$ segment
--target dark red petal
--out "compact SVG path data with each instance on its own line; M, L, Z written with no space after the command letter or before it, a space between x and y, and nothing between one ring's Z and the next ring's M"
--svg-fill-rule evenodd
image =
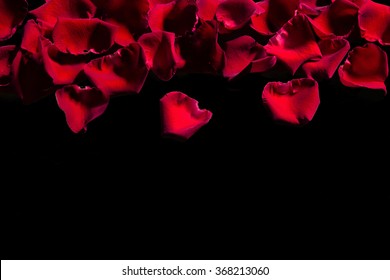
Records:
M251 0L226 0L221 2L217 9L216 13L216 17L218 21L222 24L222 26L228 30L235 30L240 28L250 21L252 15L256 12L257 8L256 4Z
M96 53L101 53L106 51L113 46L116 38L116 34L119 30L117 26L105 22L98 19L73 19L59 18L53 30L53 40L55 45L61 52L75 54L84 54L89 52Z
M96 8L94 4L89 0L50 0L43 5L36 9L30 12L33 15L38 19L44 22L49 26L54 27L57 21L57 17L71 18L75 19L80 18L87 18L85 19L93 18L96 12Z
M390 45L390 6L388 6L377 3L371 1L367 1L366 4L361 7L359 11L359 25L361 32L362 37L368 41L373 42L377 41L383 45Z
M26 15L27 15L28 9L27 10L28 5L26 0L0 0L0 41L6 40L10 38L16 32L16 28L22 23Z
M264 104L270 111L274 120L280 122L287 123L293 125L303 125L312 120L317 110L320 103L318 83L315 80L307 78L297 79L285 83L279 82L270 82L265 87L262 94L262 99Z
M125 26L134 34L138 36L143 33L147 29L148 25L148 14L150 9L149 6L149 0L91 0L101 11L108 19L114 20L119 23Z
M360 7L367 2L372 1L370 0L347 0L352 3L353 3L359 7ZM332 3L336 1L337 0L332 0Z
M223 70L223 74L225 77L232 78L240 73L249 65L254 61L255 61L254 67L252 66L251 72L262 72L267 70L273 66L276 62L276 57L269 57L266 53L263 47L255 41L252 37L248 36L243 36L232 40L225 43L225 66Z
M156 31L158 32L147 33L141 36L138 41L141 46L142 46L145 53L146 61L149 68L162 80L167 81L171 79L175 73L177 68L176 57L177 56L175 48L175 34L170 32L160 31Z
M39 56L40 55L39 46L39 39L41 35L41 30L37 23L33 20L29 20L26 24L24 28L23 38L22 39L21 48L26 51L27 51L35 56Z
M147 77L148 71L145 60L145 56L141 46L137 43L131 43L128 47L120 49L116 53L93 60L87 64L84 68L85 73L96 86L98 88L105 94L109 96L130 93L139 93Z
M294 16L295 12L298 8L300 0L268 0L267 22L271 30L275 32L277 31L287 22Z
M256 12L252 15L251 19L251 23L250 26L255 30L261 34L267 36L273 35L274 33L270 28L270 27L267 20L269 7L269 1L262 1L257 3L257 8Z
M36 101L41 98L48 95L53 92L52 84L52 80L46 72L42 63L34 57L27 53L23 52L19 50L12 64L12 83L18 95L25 104L29 104Z
M187 32L192 31L197 21L196 15L197 11L196 0L175 0L165 4L158 4L154 6L151 10L149 14L149 25L152 31L166 31L175 33L177 35L183 35Z
M348 55L348 57L344 65L340 66L338 72L340 77L340 81L346 86L351 87L363 87L373 89L381 89L387 92L386 86L384 82L389 75L388 60L387 54L379 47L371 43L369 43L364 46L354 48Z
M185 36L178 38L179 53L186 63L183 71L201 73L217 73L221 71L224 64L224 53L223 51L217 42L218 38L217 22L215 21L201 21L201 23L196 30L194 34L186 34Z
M208 110L204 109L199 109L197 101L183 93L175 91L167 94L160 100L162 117L163 136L175 136L186 140L195 134L198 130L209 122L212 117L212 113Z
M289 68L290 71L293 75L301 64L308 60L321 57L321 52L315 40L315 38L307 19L304 15L297 15L285 24L269 41L265 48L268 53L274 55Z
M1 46L0 49L0 87L8 85L10 81L11 67L12 62L11 61L14 52L16 47L13 45L9 45L11 46Z
M52 78L55 85L69 84L73 82L79 73L83 70L84 66L88 61L88 57L81 55L78 56L66 53L60 52L58 48L54 45L47 38L40 37L40 44L43 61L46 71Z
M331 4L327 2L331 2L326 0L325 1L309 0L301 0L298 7L297 11L300 13L302 13L311 17L315 17L319 15L320 13L328 8L329 7L325 6Z
M109 103L109 98L103 94L99 89L87 87L83 89L76 85L70 85L56 91L56 99L59 107L65 114L67 123L69 127L74 133L78 133L81 131L86 130L89 123L104 113Z
M149 5L151 10L155 5L162 4L166 4L175 0L149 0Z
M223 1L221 0L198 0L197 3L198 11L197 15L203 20L213 20L215 16L217 9L218 5Z
M346 40L341 38L339 39L331 39L323 40L318 43L322 54L322 58L318 60L306 62L302 66L303 71L306 73L307 77L313 78L318 81L325 79L329 79L332 77L342 61L347 54L350 48L349 42Z
M313 19L309 18L314 30L319 37L323 39L339 36L347 37L352 31L355 25L356 25L358 12L359 7L355 4L347 0L337 0L323 10L319 16Z

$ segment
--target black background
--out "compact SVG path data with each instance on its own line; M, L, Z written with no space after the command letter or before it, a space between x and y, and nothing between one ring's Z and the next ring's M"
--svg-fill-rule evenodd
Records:
M370 95L379 95L377 91L347 88L341 85L337 77L320 84L321 104L312 122L303 127L288 127L274 124L261 104L261 92L267 80L258 75L244 75L230 82L221 77L199 74L178 74L169 82L160 81L150 74L141 93L137 95L113 98L105 114L90 124L86 133L74 135L67 126L63 114L52 95L28 106L8 94L0 97L1 186L5 237L2 242L2 258L48 259L249 259L388 259L388 243L389 185L390 105L388 96L378 101L371 101ZM174 90L181 91L198 100L201 107L211 110L214 114L211 121L186 142L179 142L161 137L159 99L166 93Z

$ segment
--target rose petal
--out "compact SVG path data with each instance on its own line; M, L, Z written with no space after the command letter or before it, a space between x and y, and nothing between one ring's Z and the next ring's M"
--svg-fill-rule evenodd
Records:
M319 16L313 19L309 18L309 22L310 21L316 34L322 39L332 38L338 36L347 37L352 31L357 22L357 18L358 12L359 7L355 4L347 0L336 0L330 5L324 9Z
M272 37L264 48L270 54L274 55L287 66L292 75L293 75L301 64L310 59L321 57L321 52L315 40L314 35L308 22L306 17L303 15L297 15L289 21Z
M271 30L267 20L269 8L269 1L267 0L256 3L257 7L257 9L255 13L251 16L251 21L250 26L256 31L261 34L266 36L270 36L276 33Z
M65 114L67 123L69 127L74 133L78 133L83 130L86 131L88 123L89 123L104 113L109 103L109 98L103 94L99 89L87 87L83 89L76 85L70 85L56 91L56 99L59 107Z
M295 15L295 12L298 8L300 0L268 0L269 4L268 3L267 20L268 24L271 30L275 32L277 31Z
M148 73L148 69L146 65L145 56L141 46L137 43L131 43L128 47L120 49L114 54L105 56L101 58L95 59L88 63L84 68L85 73L96 86L105 94L110 96L113 95L123 94L132 92L139 93L146 79Z
M149 14L149 25L152 31L166 31L175 33L177 35L182 35L193 30L197 20L196 16L197 8L195 0L175 0L166 4L158 4L153 7Z
M11 61L13 57L13 54L16 48L13 44L8 46L0 46L0 87L8 85L10 82L11 66L12 62Z
M315 0L300 0L299 6L297 10L300 13L302 13L311 17L315 17L317 16L323 11L327 9L327 4L328 6L331 2L332 1L325 0L321 1Z
M175 91L167 94L160 100L162 117L163 136L175 136L186 140L195 134L198 130L209 122L212 117L212 113L208 110L204 109L199 109L197 101L183 93Z
M54 27L57 21L57 17L71 18L75 19L82 18L88 19L93 18L96 12L96 8L94 4L89 0L50 0L43 5L38 8L31 11L30 13L40 20L44 22L49 26Z
M61 52L75 54L84 54L89 52L96 53L103 53L113 46L115 42L117 32L120 31L117 26L105 22L98 19L73 19L59 18L53 30L53 40L55 45ZM128 41L126 45L132 42Z
M359 7L360 7L364 4L369 1L372 1L370 0L347 0L353 3ZM332 3L336 1L337 0L333 0L331 1Z
M346 86L351 87L360 87L384 90L385 94L387 91L386 86L384 82L389 75L388 58L386 53L379 47L371 43L369 43L364 46L354 48L348 55L348 57L344 65L340 66L338 72L340 77L340 81Z
M218 38L217 22L215 21L202 21L193 34L187 34L179 39L178 37L179 52L185 63L185 67L183 71L202 73L218 73L223 67L225 60L224 53L223 51L217 42Z
M147 33L141 36L138 41L143 48L146 58L146 62L149 68L162 80L167 81L171 79L175 73L177 68L176 58L175 41L175 34L170 32L160 31L156 31L158 32Z
M225 77L232 78L236 76L240 73L247 67L256 59L255 66L252 72L262 72L267 70L273 66L276 62L276 59L273 55L273 59L265 58L268 56L265 51L263 47L255 41L252 37L248 36L242 36L232 40L225 43L225 53L226 61L225 66L223 70L223 74Z
M0 0L0 42L9 39L16 32L16 28L22 23L28 11L28 5L26 0Z
M105 16L127 27L128 31L129 29L133 35L138 36L145 32L148 26L148 14L150 9L149 6L149 0L91 0L102 12Z
M69 84L73 82L79 73L83 70L84 66L88 61L90 57L83 55L74 55L62 52L46 38L40 37L40 44L43 61L45 68L46 72L51 76L55 85Z
M329 79L332 77L342 61L347 54L350 48L349 42L346 40L341 38L339 39L331 39L323 40L318 43L322 54L322 58L318 60L306 62L302 66L303 71L306 73L307 77L313 78L318 81L325 79Z
M256 12L257 8L256 4L251 0L226 0L221 2L217 9L216 14L217 19L222 25L225 29L230 30L236 30L242 27L250 21L252 15Z
M361 36L368 41L373 42L377 41L383 45L390 45L390 6L388 6L370 1L367 1L365 5L363 5L359 11L359 16L358 16L360 31L361 29Z
M198 13L196 14L203 20L213 20L215 16L218 6L223 0L197 0Z
M266 85L263 91L262 96L263 103L270 111L274 120L276 121L294 125L302 125L306 124L312 120L317 110L320 103L318 83L315 80L307 78L297 79L285 83L279 82L271 82Z
M40 54L39 47L39 38L41 35L41 30L37 23L33 20L30 20L25 24L23 36L21 44L21 49L22 49L36 56Z

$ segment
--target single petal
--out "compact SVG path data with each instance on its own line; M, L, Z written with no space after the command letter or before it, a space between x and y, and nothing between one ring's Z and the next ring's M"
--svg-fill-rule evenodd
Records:
M25 24L23 36L21 44L21 49L22 49L28 52L37 57L41 56L40 55L39 44L40 44L39 39L41 35L41 30L39 25L33 20L30 20Z
M262 72L267 70L273 66L276 62L276 59L273 55L273 58L267 58L269 57L262 46L255 41L252 37L245 35L227 42L226 42L224 47L226 60L225 61L225 66L223 70L223 74L225 77L232 78L236 76L255 61L255 67L251 69L251 72Z
M348 41L344 39L341 38L337 39L329 39L323 40L318 43L322 54L322 58L318 60L313 61L309 61L303 64L302 68L305 73L307 77L313 78L318 81L325 79L330 79L334 74L342 61L347 54L350 49L350 45Z
M348 55L346 62L339 68L338 72L340 77L340 81L346 86L351 87L361 87L373 89L379 89L387 93L386 85L384 83L389 74L388 59L387 54L379 47L372 43L369 43L364 46L354 48Z
M16 32L16 28L22 23L28 11L28 5L26 0L0 0L0 42L9 39Z
M139 38L138 43L142 46L145 53L146 61L149 68L162 80L167 81L171 79L175 73L177 68L176 58L175 41L175 34L170 32L158 31L144 34Z
M319 16L313 19L309 18L309 22L310 21L316 34L322 39L332 38L338 36L347 37L352 31L357 22L357 18L359 6L348 0L336 0L330 5L324 9Z
M154 6L151 10L149 14L149 25L152 31L166 31L175 33L177 35L182 35L193 30L198 18L196 16L197 11L196 0L175 0L165 4L158 4Z
M274 34L275 33L271 28L268 23L267 16L268 18L269 6L269 1L267 0L256 3L257 7L256 11L251 17L251 21L250 26L256 31L261 34L266 36L270 36Z
M269 4L268 3L267 18L267 23L271 30L275 32L282 28L284 24L290 20L295 14L295 12L298 8L300 0L268 0Z
M96 8L94 4L89 0L50 0L43 5L29 12L38 19L44 22L49 26L54 27L57 21L57 17L71 18L75 19L80 18L88 19L93 18L96 12Z
M390 45L390 6L385 5L377 3L371 1L367 1L360 9L358 18L361 36L368 41L373 42L377 41L383 45Z
M364 6L362 5L366 3L367 2L371 1L372 0L347 0L353 3L359 7ZM331 1L332 3L336 1L337 0L333 0Z
M105 94L109 96L130 93L139 93L146 79L148 72L144 53L141 46L137 43L131 43L128 47L120 49L116 53L92 60L84 68L84 72L95 85Z
M201 21L195 32L178 38L179 51L178 52L185 62L185 66L183 71L201 73L217 73L221 71L224 65L225 61L224 53L217 41L218 41L218 37L217 22L215 21Z
M13 54L16 48L13 44L8 46L0 46L0 87L8 85L10 82L11 67L13 56Z
M311 17L315 17L321 14L322 11L326 10L328 5L330 5L331 1L327 0L300 0L299 6L298 7L297 12L302 13Z
M199 109L197 101L183 93L175 91L167 94L160 100L162 119L163 136L173 136L181 138L185 140L189 139L192 136L202 127L208 123L212 117L212 113L208 110L204 109Z
M104 113L109 103L109 98L103 94L99 89L87 87L81 88L76 85L70 85L56 91L56 99L59 107L65 114L67 123L69 127L74 133L78 133L81 131L86 130L89 123Z
M269 82L264 88L262 95L263 104L268 108L272 116L275 121L281 122L293 125L302 125L306 124L312 120L317 110L320 103L319 90L318 84L315 80L308 78L304 78L302 79L298 79L292 80L286 83L278 82Z
M197 15L203 20L213 20L215 16L218 6L222 1L223 0L197 0L197 4L198 10Z
M242 27L249 22L253 14L256 12L257 8L256 4L251 0L226 0L221 2L217 9L216 14L217 19L222 25L225 29L230 30L236 30Z
M146 31L148 26L148 14L150 9L149 0L91 0L98 8L104 16L104 19L110 19L115 21L125 26L131 33L137 37Z
M289 21L269 40L268 44L264 47L267 52L275 56L288 67L289 70L293 75L301 64L308 60L321 57L321 52L315 40L315 38L307 19L304 15L298 14Z
M85 64L90 60L89 56L83 55L73 55L68 53L64 53L59 50L56 46L51 43L51 41L43 37L40 37L40 44L43 61L46 72L51 76L55 85L69 84L73 82L77 76L83 69Z

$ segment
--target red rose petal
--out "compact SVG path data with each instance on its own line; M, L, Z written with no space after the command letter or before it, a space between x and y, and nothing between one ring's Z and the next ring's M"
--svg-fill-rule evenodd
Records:
M215 16L218 6L222 1L223 0L198 0L197 2L198 12L198 16L203 20L213 20Z
M175 41L175 34L170 32L160 31L156 31L158 32L147 33L141 36L138 41L143 48L146 58L146 62L149 68L162 80L167 81L171 79L175 73L177 68L176 58Z
M262 72L267 70L273 66L276 62L276 57L267 58L268 56L265 51L263 47L255 41L252 37L248 36L243 36L232 40L225 43L225 53L226 61L225 66L223 70L223 74L225 77L232 78L236 76L240 73L249 65L255 60L255 66L252 72Z
M24 30L21 46L22 49L34 55L39 55L40 51L39 50L39 39L41 35L41 30L37 23L33 20L29 20L25 25Z
M359 25L361 32L362 37L368 41L373 42L377 41L383 45L390 45L390 6L388 6L370 1L367 1L365 5L363 5L359 11L359 15L358 17L359 21Z
M212 117L212 113L205 109L199 109L197 101L183 93L175 91L167 94L160 100L162 117L163 135L166 136L174 136L179 137L185 140L189 139L192 136L202 127L208 123Z
M369 1L372 1L370 0L347 0L353 3L359 7L360 7L364 4ZM337 0L332 0L332 3L336 1Z
M177 35L182 35L193 30L198 18L196 16L197 11L196 0L175 0L165 4L158 4L154 6L151 10L149 14L149 25L152 31L166 31L175 33Z
M67 123L69 127L74 133L78 133L83 130L87 130L87 124L103 114L108 106L109 98L106 96L99 90L95 88L81 88L76 85L70 85L56 91L56 99L59 107L65 114Z
M127 27L134 35L138 36L145 32L148 26L148 14L150 9L149 6L149 0L91 0L102 12L109 19L113 20Z
M384 82L389 75L388 60L387 54L379 47L371 43L369 43L362 47L355 47L348 55L348 57L344 65L340 66L338 72L340 77L340 81L346 86L351 87L363 87L373 89L379 89L387 92L386 86Z
M105 94L110 96L113 95L123 94L132 92L139 93L147 77L148 71L145 60L145 56L141 46L137 43L131 43L128 47L120 49L114 54L105 56L101 58L95 59L88 63L84 68L85 73L96 86Z
M9 45L11 46L1 46L0 49L0 87L8 85L10 81L11 67L12 62L11 61L12 55L15 50L16 47L13 45Z
M318 43L322 54L322 58L318 60L314 61L310 61L303 64L302 68L308 77L316 79L317 81L325 79L329 79L332 77L342 61L347 54L350 48L349 42L346 40L341 38L339 39L331 39L323 40Z
M303 125L312 120L317 110L320 103L318 83L315 80L307 78L297 79L285 83L279 82L271 82L266 85L263 91L262 96L263 103L270 111L274 120L280 122L287 123L293 125Z
M268 53L274 55L287 66L293 75L301 64L308 60L321 57L321 52L315 40L314 35L308 22L306 17L303 15L297 15L285 24L269 41L265 48Z
M28 5L26 0L0 0L0 42L9 39L16 32L16 28L22 23L28 11Z
M332 38L337 36L341 36L346 37L351 33L356 23L358 12L359 7L355 4L347 0L337 0L323 10L319 16L313 19L309 18L314 30L318 36L322 39Z
M268 0L269 4L268 3L267 20L268 24L271 30L275 32L282 28L284 24L290 20L295 14L295 12L298 8L300 0Z
M93 18L96 12L96 8L94 4L89 0L49 0L45 4L30 12L33 15L38 19L44 22L49 26L54 27L57 21L57 17L71 18L75 19L79 18L83 18L88 19Z
M221 2L217 9L216 13L216 17L218 21L222 24L225 29L230 30L236 30L240 28L250 21L252 15L256 12L257 8L256 4L251 0L226 0Z
M55 45L61 52L75 54L84 54L89 52L96 53L101 53L106 51L111 47L112 47L115 41L117 32L120 31L117 26L105 22L98 19L73 19L59 18L53 30L53 40ZM128 45L132 41L130 37L126 45Z
M41 51L44 65L47 73L51 76L55 85L69 84L73 82L79 73L83 70L84 66L88 61L88 57L80 55L78 56L61 52L56 46L51 43L48 39L41 37L40 40Z
M267 0L266 1L262 1L257 3L257 9L255 13L251 16L251 22L250 26L256 31L261 34L267 36L273 35L274 33L271 29L269 25L267 20L269 7L269 1Z
M185 62L185 66L184 71L202 73L218 73L223 67L225 60L224 53L217 41L218 37L217 22L215 21L202 21L193 34L188 34L178 39L179 51L178 51Z

